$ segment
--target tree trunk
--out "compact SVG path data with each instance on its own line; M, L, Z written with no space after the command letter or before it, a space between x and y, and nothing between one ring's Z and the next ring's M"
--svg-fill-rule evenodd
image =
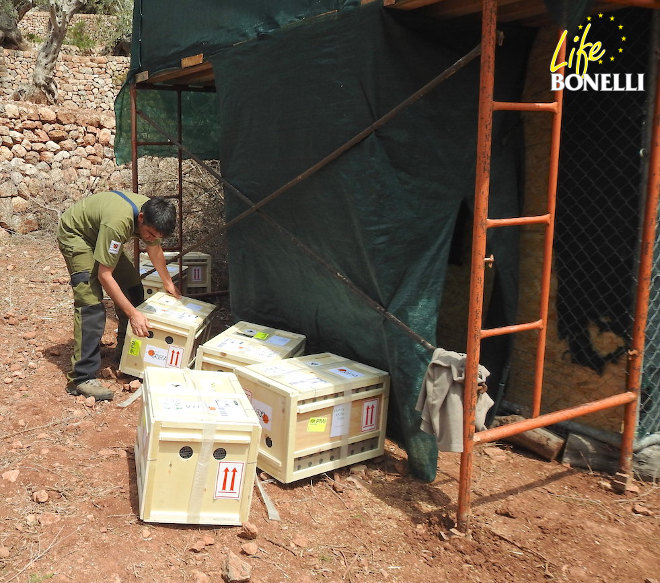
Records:
M38 51L33 74L32 86L25 89L19 97L37 103L56 103L58 94L57 84L54 77L55 67L71 18L86 4L87 0L50 0L50 17L47 38Z
M12 2L4 1L0 1L0 46L10 49L19 50L26 50L29 46L27 42L23 39L21 31L18 28L18 24L27 10L24 11L24 4L29 4L28 10L32 5L29 0L21 1L17 7L18 0L12 0Z
M32 9L36 4L35 0L12 0L17 13L17 21L20 22L28 11Z

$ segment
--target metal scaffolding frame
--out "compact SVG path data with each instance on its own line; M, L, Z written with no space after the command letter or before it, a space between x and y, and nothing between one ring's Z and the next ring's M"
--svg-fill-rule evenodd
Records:
M563 91L556 91L554 101L545 103L515 103L494 101L493 93L497 31L497 0L482 0L481 20L482 24L480 79L474 213L465 380L463 400L463 451L461 455L457 515L457 525L460 531L469 531L471 485L475 446L613 407L624 406L622 439L619 462L622 473L629 474L631 470L637 408L639 396L645 329L647 318L660 183L660 55L655 56L656 79L654 111L644 214L642 218L640 251L632 341L628 354L626 388L619 394L566 409L540 415L550 286L563 97ZM163 145L176 147L178 162L178 190L174 197L179 205L178 246L169 250L177 250L180 270L183 254L198 247L239 220L253 213L339 156L386 122L404 107L415 101L462 66L463 62L445 72L386 115L325 158L257 203L253 203L182 144L181 91L214 91L209 64L192 59L193 66L186 70L182 60L181 81L177 85L176 74L161 74L161 80L174 80L174 85L158 85L158 74L147 83L139 79L130 85L131 115L132 185L135 192L138 187L138 146ZM551 135L550 168L547 190L547 211L544 215L497 219L488 218L493 113L497 111L536 112L553 116ZM545 235L538 320L492 329L482 329L483 304L485 287L484 269L494 259L485 257L487 229L535 224L545 226ZM475 411L477 398L480 343L484 338L533 330L538 332L531 418L475 433ZM183 249L183 206L182 162L184 153L196 161L219 181L247 203L249 208L233 220L187 249ZM177 90L177 136L169 136L137 108L137 89L144 90ZM137 117L150 124L166 139L161 142L137 142ZM389 312L363 293L343 275L336 274L364 300L388 318ZM658 0L606 0L618 5L659 8ZM396 323L429 350L434 348L397 319ZM194 68L203 76L204 86L192 84L189 75ZM565 47L562 43L559 61L564 62ZM419 5L429 4L437 0L422 0ZM466 57L475 58L478 47ZM271 218L262 212L261 216L272 222ZM299 246L305 246L288 233ZM136 262L139 251L136 246Z
M628 353L626 389L619 394L573 407L540 415L551 270L560 142L563 90L555 92L555 101L547 103L497 103L493 97L496 40L497 0L482 0L482 43L473 234L465 380L463 402L463 449L460 466L457 526L463 533L469 529L470 509L470 492L475 444L493 441L609 408L624 405L623 430L619 462L621 471L628 476L631 470L637 406L639 398L644 339L647 316L660 183L660 77L656 74L655 108L642 232L632 342ZM547 213L541 216L504 219L488 219L488 210L493 112L502 110L547 112L553 115L547 200ZM482 315L484 295L484 268L492 259L485 257L487 229L526 224L540 224L545 226L544 252L538 320L531 322L494 329L482 329ZM475 411L477 399L480 341L485 338L530 330L538 330L532 411L531 418L475 433ZM565 44L561 44L559 63L565 61ZM660 72L660 55L656 55L656 71Z

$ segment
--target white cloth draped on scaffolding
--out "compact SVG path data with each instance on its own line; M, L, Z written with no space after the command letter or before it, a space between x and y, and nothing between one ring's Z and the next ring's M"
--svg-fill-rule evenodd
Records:
M450 351L437 347L423 379L416 407L422 413L421 430L435 436L439 451L463 452L463 398L465 371L465 354ZM485 382L490 373L483 365L478 366L478 380L479 388L475 416L476 431L485 429L485 419L488 411L494 403L485 390Z

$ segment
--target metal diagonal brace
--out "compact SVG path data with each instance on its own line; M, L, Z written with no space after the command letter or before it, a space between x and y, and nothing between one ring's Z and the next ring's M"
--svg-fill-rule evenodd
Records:
M428 93L478 57L481 53L481 44L479 44L414 93L348 141L318 162L255 204L229 183L218 173L175 139L168 135L166 131L152 120L142 110L137 110L137 114L155 129L172 144L180 148L220 182L229 187L250 207L231 221L205 237L192 246L182 251L182 255L199 247L236 222L245 218L318 171L369 136L399 114L402 110L418 101ZM172 262L178 259L178 255L166 262ZM156 270L155 269L144 274L143 278Z
M166 132L145 115L138 111L139 115L165 136L172 140L174 144L185 150L191 157L205 168L225 186L251 207L252 212L239 215L202 239L194 246L183 250L182 255L196 248L254 212L268 222L276 229L289 238L292 242L324 268L330 275L344 284L376 311L400 328L417 342L430 351L436 349L433 345L414 331L393 314L363 291L345 275L338 271L320 255L309 247L284 227L263 211L244 194L209 166L195 156L176 141L168 137ZM141 277L143 278L156 270L155 269L145 272ZM168 262L175 261L179 256L169 259Z
M170 142L186 153L245 203L249 207L230 221L166 262L174 262L182 255L199 247L236 223L259 210L259 209L321 169L366 138L388 122L404 109L417 101L480 55L482 46L479 44L466 54L421 88L341 146L312 166L256 203L252 201L217 172L177 140L169 136L167 132L152 120L141 110L137 110L137 114L154 128ZM396 325L428 350L432 351L436 347L415 332L385 308L360 289L346 276L337 271L319 255L273 219L261 211L261 216L298 246L303 251L318 262L334 277L349 287L376 311ZM156 270L153 269L143 274L142 279Z

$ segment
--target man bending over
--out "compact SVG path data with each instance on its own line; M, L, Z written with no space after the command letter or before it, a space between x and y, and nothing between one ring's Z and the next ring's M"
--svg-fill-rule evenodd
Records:
M96 400L112 400L114 393L95 377L101 364L100 343L105 327L105 309L103 303L103 288L113 301L119 321L116 354L120 357L129 320L135 336L147 337L149 324L146 316L135 308L144 301L144 291L138 270L123 252L123 246L135 236L145 242L148 255L163 283L163 290L178 298L182 295L174 284L166 267L161 241L175 230L176 210L171 201L158 197L149 198L132 192L109 191L98 193L80 200L64 212L59 222L57 234L58 245L67 265L74 297L74 346L72 358L72 369L67 375L67 392L73 395L94 396Z

